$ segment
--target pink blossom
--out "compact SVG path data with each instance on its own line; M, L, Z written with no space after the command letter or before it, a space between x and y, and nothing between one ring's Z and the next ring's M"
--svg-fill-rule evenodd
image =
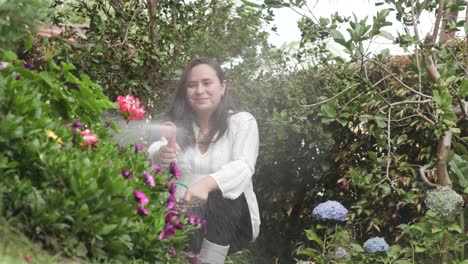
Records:
M141 205L138 205L137 210L138 214L143 216L147 216L149 215L149 211Z
M147 196L146 197L145 193L139 190L135 190L134 193L135 199L139 202L137 203L144 204L148 204L149 200Z
M125 119L126 119L128 123L130 120L138 120L143 118L145 112L144 108L145 107L140 105L140 100L132 95L129 94L125 96L118 96L117 99L116 103L119 104L120 109L121 113Z
M162 171L161 167L160 167L156 165L156 167L155 165L153 170L155 174L156 173L157 174L162 172Z
M97 141L98 143L98 138L96 134L92 134L92 131L88 129L85 130L80 132L80 134L85 142L86 142L85 147L87 147L87 145L96 145Z
M120 170L121 174L125 177L123 178L129 179L133 178L133 177L130 171L128 170L126 170L122 168Z
M155 187L155 181L152 175L149 173L145 171L144 174L145 176L145 180L147 185L152 188Z
M167 199L166 207L169 209L174 209L176 204L176 201L174 197L173 196L169 196L168 201Z
M135 146L135 152L142 152L144 148L142 148L144 147L138 144L135 144L134 148Z
M82 137L87 136L89 136L93 133L88 129L85 130L80 132L80 134Z

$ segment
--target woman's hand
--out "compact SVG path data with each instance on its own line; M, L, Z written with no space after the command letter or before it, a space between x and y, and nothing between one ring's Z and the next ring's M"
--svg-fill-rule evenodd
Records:
M171 162L176 161L177 155L177 150L173 148L167 147L169 146L165 145L163 147L162 145L158 151L157 160L158 165L162 167L163 168L168 168Z
M186 204L196 204L200 203L202 204L206 203L208 198L208 194L212 191L219 189L219 188L215 180L210 176L205 176L191 185L186 191L184 199Z

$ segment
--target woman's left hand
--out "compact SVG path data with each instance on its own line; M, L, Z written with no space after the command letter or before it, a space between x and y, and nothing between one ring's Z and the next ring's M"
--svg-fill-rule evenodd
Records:
M186 204L197 204L201 203L202 204L206 203L208 196L209 193L219 188L215 180L210 176L205 176L191 185L186 191L184 199Z

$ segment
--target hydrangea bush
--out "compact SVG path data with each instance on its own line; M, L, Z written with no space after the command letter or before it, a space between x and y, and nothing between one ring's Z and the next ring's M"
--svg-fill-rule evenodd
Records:
M194 216L187 217L184 210L175 199L174 177L179 177L176 173L162 170L155 164L150 163L142 145L121 146L114 143L110 132L112 120L104 120L100 118L106 109L116 109L125 112L121 105L110 102L97 85L84 75L78 77L73 74L74 66L67 64L57 65L50 61L47 71L37 72L24 67L13 52L4 52L0 58L8 63L0 72L0 175L0 212L10 223L49 250L62 252L67 255L98 261L112 260L124 263L133 260L168 263L179 263L186 259L187 235L192 229L201 226L202 220ZM135 105L127 111L136 113L128 115L127 121L141 118L144 109Z
M346 222L348 210L338 202L336 201L327 201L325 202L320 204L314 208L312 212L312 216L318 220L327 221L331 221Z
M379 253L388 252L390 248L390 247L384 239L380 237L373 237L369 239L364 243L363 248L366 253Z
M425 200L426 206L431 210L442 216L445 220L450 221L454 221L455 217L459 215L462 209L464 202L462 196L450 188L441 186L436 189L429 192Z

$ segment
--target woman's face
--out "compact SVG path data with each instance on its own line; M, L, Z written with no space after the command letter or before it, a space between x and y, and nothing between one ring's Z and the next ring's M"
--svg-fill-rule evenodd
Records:
M205 64L200 64L193 67L188 75L186 92L188 101L198 118L203 117L210 117L219 105L221 98L224 94L226 86L226 82L225 80L221 82L218 77L215 70L209 65Z

